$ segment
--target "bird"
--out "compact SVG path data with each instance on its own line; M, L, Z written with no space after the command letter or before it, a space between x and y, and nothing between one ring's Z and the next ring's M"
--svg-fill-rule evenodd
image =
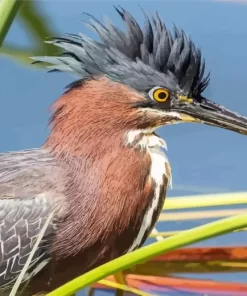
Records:
M25 274L23 280L31 294L52 290L74 278L117 257L140 248L144 243L155 225L163 206L172 175L171 167L165 151L167 147L165 140L157 134L156 129L167 125L188 122L201 123L229 130L243 135L247 135L247 118L229 110L205 97L204 92L210 81L210 75L205 72L205 61L202 57L201 51L184 31L174 26L173 30L168 29L158 13L151 17L144 14L143 28L128 11L121 7L115 7L117 13L127 29L121 30L110 21L102 22L90 15L86 25L96 33L98 39L89 38L86 34L65 34L59 37L52 37L45 41L63 52L53 56L42 56L32 57L34 63L43 63L50 72L67 72L77 77L51 106L50 132L42 147L30 149L0 153L0 287L3 291L11 287L19 275L43 229L44 233Z

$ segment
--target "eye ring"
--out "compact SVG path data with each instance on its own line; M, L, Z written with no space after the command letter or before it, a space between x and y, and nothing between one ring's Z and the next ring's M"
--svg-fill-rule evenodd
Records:
M170 96L170 92L166 88L160 87L156 87L152 89L149 93L150 98L155 101L159 103L163 103L167 101L168 100Z

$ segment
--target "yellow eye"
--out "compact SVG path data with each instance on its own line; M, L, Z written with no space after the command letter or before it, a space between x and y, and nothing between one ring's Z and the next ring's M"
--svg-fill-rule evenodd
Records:
M168 90L164 88L158 88L153 90L152 95L153 99L157 102L162 103L166 102L169 99L170 95L170 94Z

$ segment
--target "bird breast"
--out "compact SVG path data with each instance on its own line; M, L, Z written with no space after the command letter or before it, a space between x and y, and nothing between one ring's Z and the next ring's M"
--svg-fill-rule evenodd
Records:
M144 239L147 234L151 232L152 228L157 220L164 203L167 186L169 183L171 186L171 170L169 162L165 154L162 149L163 148L167 149L166 142L154 133L149 134L141 132L142 134L135 132L128 135L129 143L135 143L135 146L137 149L144 150L149 154L151 161L150 173L150 177L154 186L153 192L153 196L152 200L143 217L142 223L140 227L139 231L133 243L128 251L132 251L137 248L142 244Z

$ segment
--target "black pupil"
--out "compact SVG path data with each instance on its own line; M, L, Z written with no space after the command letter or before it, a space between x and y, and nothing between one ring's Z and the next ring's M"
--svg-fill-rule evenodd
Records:
M165 99L167 97L167 93L165 92L161 92L158 94L158 98L161 99Z

